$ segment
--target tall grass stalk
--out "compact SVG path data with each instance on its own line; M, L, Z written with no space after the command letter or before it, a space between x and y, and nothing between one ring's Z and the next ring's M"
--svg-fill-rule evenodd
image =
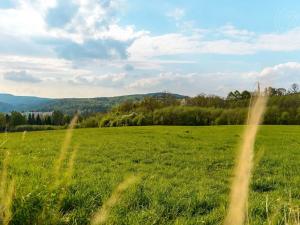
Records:
M265 110L268 97L264 95L257 91L257 94L253 100L250 110L246 128L244 132L242 143L240 149L239 157L237 163L235 171L235 175L231 189L229 209L225 222L226 225L243 225L245 221L245 216L247 211L247 207L246 207L248 199L249 185L251 177L253 164L253 153L256 136L261 121Z
M44 204L41 213L38 220L42 223L44 220L48 220L49 224L51 219L52 223L57 223L60 217L59 208L62 200L65 195L66 191L66 187L62 187L66 177L70 177L73 170L74 161L77 150L76 150L71 153L71 157L68 164L67 172L63 173L61 167L67 156L68 150L71 144L73 134L73 130L78 120L78 115L76 114L71 121L66 132L66 134L60 150L60 152L56 162L55 162L53 170L54 172L53 174L54 182L49 188L49 195ZM51 195L55 193L57 190L60 192L55 199L51 199ZM58 190L58 189L62 189L64 191Z
M3 163L1 175L0 191L0 195L1 201L3 204L3 200L5 199L6 192L5 194L7 184L7 180L8 166L9 157L10 153L8 152L6 152L5 159L4 157Z
M130 176L117 186L117 187L113 192L109 199L105 202L104 202L102 206L92 219L91 224L92 225L97 225L104 224L107 220L109 216L111 210L120 200L123 194L130 186L134 184L139 180L138 178L134 176Z
M54 167L54 171L55 185L58 185L61 175L61 166L66 157L68 150L69 147L71 143L72 135L73 137L73 130L78 120L78 115L75 115L70 123L70 124L66 132L66 135L63 143L61 148L59 156L56 162Z
M15 180L11 181L9 185L6 193L6 197L3 202L4 209L3 210L3 225L8 225L10 222L12 218L11 205L12 207L13 197L15 193Z
M27 131L23 131L22 136L22 141L24 141L26 137Z
M52 205L53 209L51 212L54 219L54 221L56 217L58 220L62 218L62 216L60 212L60 208L63 200L67 193L67 190L71 182L72 174L73 176L73 171L75 160L77 154L78 148L78 146L76 146L72 152L70 158L68 162L68 166L64 174L62 179L57 187L59 190L58 198L57 199L55 203L54 201L53 207Z
M8 140L8 136L7 131L5 131L4 138L3 142L1 143L0 144L0 149L2 147L6 144Z
M1 212L0 216L2 223L2 224L6 225L10 223L12 213L11 212L11 205L13 200L13 196L15 192L15 182L13 181L9 182L8 179L8 165L10 153L8 152L7 152L3 161L3 164L1 176L0 190L1 208Z

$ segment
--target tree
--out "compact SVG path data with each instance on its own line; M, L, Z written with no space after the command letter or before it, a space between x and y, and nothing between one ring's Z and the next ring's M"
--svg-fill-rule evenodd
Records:
M241 99L242 98L241 94L237 89L234 93L236 100Z
M268 92L269 96L283 96L287 94L287 90L284 88L278 88L268 87L267 90L267 94Z
M267 90L268 95L271 96L276 96L277 94L277 89L272 87L268 87Z
M44 121L45 125L51 125L52 124L51 117L47 115L46 114Z
M0 113L0 131L4 131L6 128L6 119L4 114Z
M292 94L295 94L299 92L299 85L297 83L293 83L291 86L290 91Z
M26 124L26 120L25 115L24 117L21 113L17 112L12 112L10 118L10 126L14 127L19 125L23 125Z
M64 114L62 112L58 111L54 111L52 115L52 119L53 125L64 125Z
M282 112L280 119L280 123L283 124L287 125L287 123L288 125L290 120L290 116L289 112Z
M149 112L153 112L156 109L161 107L161 104L159 100L153 97L146 97L140 102L140 106L144 109Z
M228 100L239 100L243 98L241 93L237 90L233 91L235 92L230 92L227 97Z
M251 93L248 91L246 90L241 93L241 98L244 99L250 99L251 97Z
M131 112L133 110L134 106L134 105L133 101L129 100L126 100L117 107L117 111L124 112Z
M33 125L35 124L35 118L34 114L30 113L28 116L28 124Z
M71 122L72 118L70 115L64 115L63 124L69 124Z
M38 125L42 125L42 121L40 115L38 113L36 120L36 124Z
M164 106L167 106L178 105L178 102L175 96L167 92L163 92L165 93L162 93L161 100Z
M236 98L235 94L233 92L229 92L229 94L227 96L227 100L235 100Z
M277 94L278 96L282 96L286 95L287 91L285 88L278 88L277 90Z

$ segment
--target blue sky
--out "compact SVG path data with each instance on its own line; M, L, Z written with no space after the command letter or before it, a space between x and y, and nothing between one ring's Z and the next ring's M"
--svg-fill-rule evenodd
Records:
M214 0L155 0L149 1L129 0L0 0L0 91L21 95L33 95L49 97L84 97L107 96L164 91L174 92L193 96L202 93L224 95L233 89L251 89L258 80L265 85L288 88L291 83L300 81L300 3L291 0L287 1L271 0L260 1Z

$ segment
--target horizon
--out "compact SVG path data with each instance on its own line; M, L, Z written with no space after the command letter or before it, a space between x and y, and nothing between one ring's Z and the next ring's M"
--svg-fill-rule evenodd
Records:
M75 99L102 98L114 98L126 96L143 95L149 95L154 94L165 93L175 95L180 95L180 96L192 98L200 95L211 96L215 96L223 98L226 98L229 93L232 92L237 91L242 92L244 91L255 92L255 90L243 89L234 89L232 90L231 90L225 95L210 94L204 93L200 93L196 95L187 95L179 93L165 91L151 92L138 93L121 95L103 96L82 97L75 97L77 96L71 97L60 97L56 98L54 97L50 97L44 96L46 97L35 95L17 95L12 93L8 93L0 92L0 95L10 95L16 97L31 97L49 99ZM265 88L285 89L287 92L291 89L280 87L274 87L270 86ZM299 84L295 83L293 83L297 85Z
M300 17L298 13L300 6L295 0L280 2L267 1L235 2L228 0L221 1L193 0L186 2L180 0L143 2L135 0L52 0L47 2L40 0L1 0L0 8L0 92L21 96L36 96L48 98L87 98L132 95L139 93L154 93L164 91L190 96L201 94L224 96L232 90L253 90L256 81L260 81L266 86L271 86L287 88L293 83L300 83Z

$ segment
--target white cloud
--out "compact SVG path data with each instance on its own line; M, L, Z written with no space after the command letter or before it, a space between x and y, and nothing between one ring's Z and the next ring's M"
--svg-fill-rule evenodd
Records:
M96 0L79 0L69 1L69 4L74 4L77 8L68 22L61 27L52 27L47 25L47 13L51 10L56 9L60 0L52 0L47 2L40 0L18 0L18 7L9 9L0 9L0 35L4 36L7 35L18 40L32 41L33 46L37 39L40 47L44 46L46 50L50 46L54 52L59 50L58 57L64 57L61 51L69 51L65 46L66 41L77 43L80 50L78 53L87 55L85 47L81 48L87 42L103 40L115 40L120 42L123 46L119 45L118 50L113 47L112 51L122 51L119 53L125 57L124 51L128 50L132 59L138 60L142 59L168 55L191 54L217 54L240 55L254 54L263 51L300 51L300 28L295 28L284 33L268 33L259 35L245 29L239 29L229 23L217 29L203 29L196 27L193 21L188 21L182 20L185 14L185 10L181 8L176 8L166 14L176 20L176 24L180 22L180 31L156 36L145 30L136 30L135 25L120 26L115 13L123 2L120 0L100 1ZM107 54L102 55L111 59L109 51L112 46L110 46ZM20 46L16 51L21 51ZM58 41L65 42L57 44ZM97 57L92 53L93 57Z
M240 30L231 25L227 25L215 30L207 30L199 33L195 32L193 34L189 35L181 33L174 33L155 36L151 36L150 34L143 35L135 40L128 50L132 58L136 59L141 58L150 58L167 55L190 54L207 54L242 55L247 55L254 54L265 51L274 52L285 52L300 51L300 28L295 28L284 33L271 33L258 35L247 30ZM212 34L216 35L216 38L211 38Z
M130 90L141 91L141 90L150 91L161 91L165 90L178 93L190 95L196 95L201 93L216 94L226 96L227 93L235 89L242 90L254 90L257 82L260 82L263 87L268 87L268 86L288 88L292 83L300 83L300 63L296 62L287 62L289 63L280 64L265 68L260 71L253 71L240 73L234 72L225 73L221 72L213 73L184 73L164 72L157 75L148 75L135 80L126 87Z
M22 82L29 83L38 83L42 81L37 77L30 74L26 71L11 71L4 73L3 78L4 76L4 79L16 82L20 83L18 82L24 83Z
M201 66L196 66L201 54L228 55L248 55L266 51L271 52L283 52L300 51L300 28L294 28L285 32L260 34L228 24L213 29L198 27L196 22L185 20L185 10L181 8L176 8L166 14L177 25L177 31L153 35L150 31L135 28L134 24L122 25L116 15L121 8L122 0L69 0L68 4L72 4L73 12L64 12L65 8L57 14L63 16L63 21L50 21L49 11L57 10L67 1L61 0L16 0L17 8L0 9L0 85L1 91L11 91L17 93L22 91L26 94L36 94L46 96L88 96L121 94L167 90L185 94L197 94L202 92L222 94L233 88L251 88L257 79L268 80L270 84L286 86L288 82L299 81L300 65L296 62L285 63L266 68L261 71L254 71L239 73L211 73L199 72ZM15 81L4 79L12 71L18 80L23 80L22 85L16 85ZM39 84L29 83L31 78L40 80ZM58 86L61 90L57 91Z
M124 72L109 73L96 73L89 70L77 69L73 68L71 64L65 60L49 59L44 58L44 62L38 58L10 57L0 57L0 88L2 92L9 92L17 94L26 94L53 97L73 97L77 96L86 97L105 96L162 91L167 91L189 95L196 95L202 93L223 95L224 96L230 91L236 89L242 90L245 89L253 89L257 81L261 81L266 86L271 85L277 87L289 87L292 82L300 83L300 62L291 62L280 64L265 68L260 71L253 71L240 73L236 72L218 72L214 73L200 72L193 73L177 72L165 70L161 73L145 71L139 72L135 75ZM17 79L6 80L4 75L12 71L17 73ZM9 67L16 68L11 70L3 66L4 59L12 61ZM40 83L29 82L28 77L36 79ZM22 82L22 84L16 85L15 81ZM22 71L22 67L26 72L25 77ZM51 68L51 65L56 65L58 68Z
M288 31L284 33L277 33L263 34L258 37L255 44L258 52L260 50L269 51L283 51L281 52L288 51L299 51L300 49L300 27L299 27Z
M21 36L22 38L30 36L45 35L45 24L42 16L37 10L30 6L26 4L21 4L19 8L7 9L0 9L0 30L1 34L8 34L12 36Z
M202 53L218 54L239 55L252 54L256 52L256 47L252 44L247 42L239 41L234 41L226 39L207 41L209 40L203 40L201 35L195 35L189 36L177 33L173 33L154 37L147 35L140 38L136 39L133 43L128 49L128 51L132 59L148 58L152 58L158 56L174 55L185 54L204 54Z
M286 62L288 63L279 64L271 67L267 67L262 70L258 75L258 78L267 86L287 87L292 83L300 83L300 63L298 62Z
M237 39L245 40L249 40L255 37L255 33L247 30L245 29L238 29L234 26L230 24L226 24L218 29L217 30L220 34L225 36L226 37Z
M177 21L181 19L185 16L185 10L182 8L176 8L166 13L167 17L169 17Z
M120 73L118 74L108 74L96 76L94 75L85 75L77 76L73 79L69 81L72 83L78 85L84 85L88 86L93 85L91 86L110 87L120 87L124 85L122 84L126 81L127 75L126 73Z
M159 91L166 91L188 95L192 96L203 93L210 94L216 94L225 96L227 93L233 89L240 89L238 88L246 89L251 87L251 82L255 83L255 78L250 79L240 75L236 73L182 73L164 72L157 75L147 75L142 78L138 79L127 86L127 90L134 90L135 92L144 91L148 92Z
M26 45L34 45L39 44L41 53L50 47L53 52L57 52L60 57L64 56L61 51L68 51L66 45L76 45L80 50L76 53L86 55L87 50L84 44L88 43L100 43L102 48L101 52L107 51L101 56L110 56L113 51L120 51L120 54L125 55L123 52L129 44L129 42L148 33L145 31L135 31L134 25L122 26L119 25L115 13L122 1L120 0L109 0L105 1L91 0L72 0L74 1L54 0L45 2L41 0L18 0L16 8L0 9L0 35L11 39L15 39L16 43L7 47L13 49L17 52L24 51L23 43L26 39ZM95 46L90 46L92 52ZM49 17L50 12L54 15ZM72 7L74 12L70 13ZM112 41L115 41L113 45L112 47ZM26 50L30 54L30 50ZM52 23L56 26L51 26Z
M186 36L176 33L172 33L174 34L169 34L157 36L151 37L153 36L147 35L143 36L135 40L132 45L128 48L128 52L132 59L149 58L157 56L166 55L171 55L191 53L195 53L199 49L200 45L199 40L199 36Z

